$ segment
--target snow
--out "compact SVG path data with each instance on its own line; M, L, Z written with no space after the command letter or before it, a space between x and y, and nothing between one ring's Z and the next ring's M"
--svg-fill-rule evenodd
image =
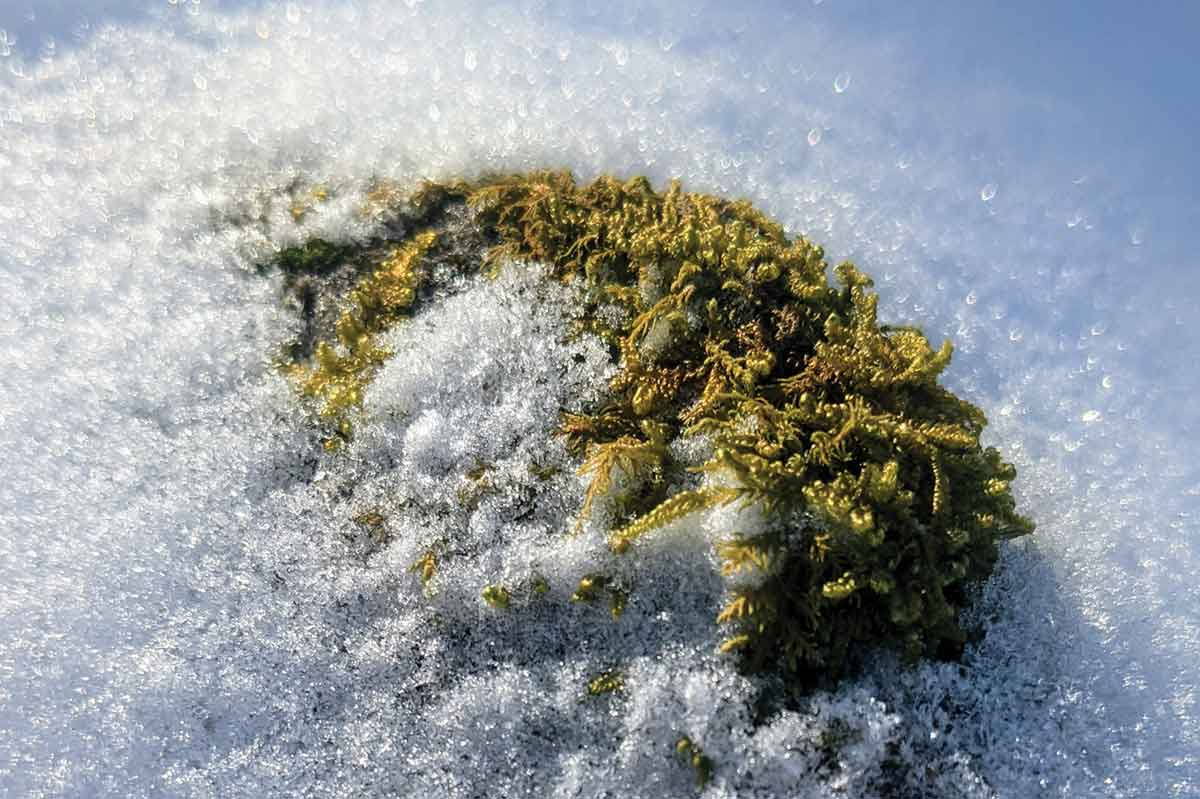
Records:
M681 734L693 738L717 766L705 796L1200 796L1200 573L1198 554L1196 233L1171 197L1145 194L1137 163L1053 132L1073 111L995 81L923 72L911 41L865 39L819 5L784 14L617 4L412 3L275 3L250 11L181 2L118 16L31 52L0 41L0 446L7 454L0 490L0 793L13 796L694 795L693 774L673 753ZM679 526L649 543L644 561L621 576L636 586L620 623L601 605L566 602L580 573L613 565L598 521L565 538L583 489L550 432L559 410L603 387L606 363L596 342L569 340L570 293L538 281L536 263L463 285L388 341L397 353L366 397L366 419L348 452L325 456L292 390L268 362L292 328L275 280L255 275L253 262L310 234L362 239L372 224L353 211L369 178L416 179L548 166L681 179L689 189L743 196L876 278L883 316L956 341L949 381L993 420L986 437L1017 463L1017 495L1039 532L1010 546L973 611L989 629L963 662L904 669L883 655L859 679L756 727L750 723L755 685L717 654L712 618L723 587L709 548L720 519ZM341 190L295 225L279 198L296 178ZM408 566L439 540L456 553L426 588ZM353 517L387 506L389 542L374 543ZM591 698L587 681L620 665L626 689ZM490 609L478 592L493 581L515 587L510 611ZM475 508L459 500L481 462L492 466ZM257 204L268 209L259 223L231 226L227 214ZM544 600L519 587L536 570L551 586ZM530 473L530 463L561 468L544 482Z

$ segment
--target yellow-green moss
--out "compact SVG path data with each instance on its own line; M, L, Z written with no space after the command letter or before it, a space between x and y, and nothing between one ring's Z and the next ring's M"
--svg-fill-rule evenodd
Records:
M503 610L510 606L512 597L509 589L502 585L492 584L484 587L481 592L481 596L487 604L494 608Z
M373 510L356 515L352 520L362 527L368 534L373 542L379 545L386 544L389 539L389 535L386 523L386 519L380 512Z
M327 440L327 448L335 448L340 440L348 437L350 431L349 414L361 405L363 393L379 366L390 356L390 352L377 344L376 337L408 312L424 279L421 260L436 240L436 234L426 230L395 248L387 258L352 291L349 306L336 321L336 342L322 341L316 345L314 365L292 364L288 370L305 396L317 398L321 402L320 414L332 422L340 438Z
M626 684L623 675L618 671L610 670L602 673L589 681L587 688L589 694L593 696L597 696L615 692L622 690Z
M439 562L436 547L431 546L424 551L420 557L409 566L409 572L417 574L422 582L422 585L428 588L429 584L437 575Z
M965 639L956 619L968 585L989 575L997 556L996 541L1029 533L1033 524L1017 514L1009 486L1016 473L994 449L980 447L984 414L937 383L952 354L949 341L934 349L918 329L879 325L871 281L849 262L836 266L832 283L822 249L800 237L792 238L748 203L685 192L677 182L657 193L643 177L623 182L608 176L580 186L566 172L541 172L460 183L427 184L408 201L417 208L466 202L493 245L488 260L515 258L547 262L558 280L583 282L589 312L614 305L624 310L624 323L588 312L583 328L606 339L620 361L605 402L586 414L564 415L559 432L591 481L579 518L584 519L603 496L621 515L609 541L614 552L635 554L639 539L684 516L722 504L759 502L771 523L754 537L731 529L718 551L726 574L757 575L734 593L716 621L730 629L723 650L742 652L748 665L838 676L858 645L890 644L910 657L953 653ZM322 399L325 415L344 427L385 352L374 337L410 309L422 280L422 261L437 236L428 230L402 243L353 293L333 344L318 345L314 365L294 368L306 394ZM669 494L664 475L675 469L667 444L682 434L708 435L715 448L703 469L716 480ZM591 600L604 585L586 576L574 598Z
M629 592L623 587L613 582L608 576L596 574L588 574L581 578L575 591L570 597L570 602L595 602L606 596L611 616L614 621L619 620L625 611L629 597Z
M677 740L675 747L676 754L694 770L696 786L702 790L711 778L714 763L689 736L683 736Z

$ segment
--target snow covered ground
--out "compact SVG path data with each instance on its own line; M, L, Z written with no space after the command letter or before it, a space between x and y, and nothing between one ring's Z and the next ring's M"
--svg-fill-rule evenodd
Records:
M100 5L114 23L73 30L68 6L54 44L0 41L0 448L6 453L0 489L0 793L13 796L689 796L696 792L672 745L686 733L716 762L708 796L854 795L1187 797L1200 795L1200 532L1200 470L1196 466L1200 288L1196 197L1155 184L1154 160L1066 135L1078 118L1063 96L1031 94L995 80L929 71L917 38L867 36L822 3L753 12L616 3L272 3L248 12L178 0L144 15L134 3ZM479 584L540 569L560 599L580 570L604 556L598 535L543 554L526 544L569 517L582 489L565 470L547 486L529 478L528 463L562 462L547 437L559 408L603 384L604 360L586 345L527 344L564 326L571 302L515 273L472 285L394 336L398 354L367 397L368 420L348 453L328 459L268 357L292 330L275 283L253 273L252 261L307 235L367 236L352 190L374 176L411 180L547 166L681 179L689 189L744 197L876 278L883 316L956 341L949 382L993 420L986 437L1018 465L1017 496L1039 531L1007 549L976 610L990 627L963 663L904 670L883 658L856 682L757 728L749 723L753 686L713 652L712 609L720 591L704 541L719 519L664 538L618 626L582 605L498 615L478 599ZM299 179L349 187L295 226L285 213L246 229L218 224L221 213ZM461 536L464 567L427 596L408 566L442 526ZM351 518L399 495L414 501L388 547L372 551ZM429 510L460 488L480 459L496 464L496 490L460 519ZM625 692L589 698L586 682L618 659L627 665Z

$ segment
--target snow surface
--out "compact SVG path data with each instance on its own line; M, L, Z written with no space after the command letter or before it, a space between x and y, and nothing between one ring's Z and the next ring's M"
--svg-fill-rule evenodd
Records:
M671 749L687 733L717 764L706 796L1200 796L1200 571L1198 563L1196 236L1166 199L1140 196L1136 163L1055 136L1069 110L1000 85L921 71L914 42L865 40L806 5L787 15L617 3L272 3L256 11L217 11L183 0L25 52L0 35L0 446L7 454L0 489L0 793L13 796L691 796L691 775ZM469 285L393 337L398 355L373 386L360 436L345 455L325 457L292 392L267 361L292 328L274 282L254 275L252 262L307 235L369 236L351 188L380 175L401 181L545 166L682 179L689 189L743 196L877 278L883 314L957 342L948 380L993 419L987 437L1018 464L1018 499L1040 527L1031 539L1011 545L973 612L990 627L963 662L902 669L883 656L860 679L757 727L748 724L755 687L716 655L711 619L722 589L708 546L721 520L701 520L653 540L624 618L612 624L603 607L563 602L580 571L609 564L596 524L574 539L559 538L583 492L549 435L559 409L602 386L606 365L596 344L564 342L571 298L538 285L535 264ZM266 225L231 227L222 215L301 179L348 187L294 226L280 204ZM536 569L552 587L544 602L518 592L508 613L491 610L477 594L487 581L516 585ZM425 591L407 566L435 539L450 540L456 557ZM395 508L386 546L369 541L352 517L383 503ZM616 664L625 669L625 691L589 698L586 681ZM495 465L476 508L454 504L481 461ZM530 462L567 467L546 483L530 477Z

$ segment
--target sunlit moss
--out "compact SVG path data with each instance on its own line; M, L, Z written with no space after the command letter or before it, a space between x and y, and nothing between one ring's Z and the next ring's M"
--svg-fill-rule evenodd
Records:
M599 574L588 574L581 578L576 589L570 596L570 601L577 603L593 603L602 600L606 600L612 619L616 621L620 619L626 609L630 594L627 587L605 575Z
M512 598L511 592L504 585L492 584L484 587L481 592L481 596L488 605L497 609L506 609L510 606Z
M984 414L937 383L952 355L949 341L936 348L915 328L880 325L870 279L848 262L830 272L821 248L784 230L747 203L683 191L678 182L659 193L642 177L623 182L608 176L580 186L565 172L543 172L423 186L407 203L427 219L430 209L465 203L491 246L489 262L518 259L548 263L556 279L582 282L586 301L583 329L606 340L619 364L605 399L588 413L563 415L559 431L590 483L579 515L582 523L602 498L616 518L609 540L613 552L635 557L639 540L668 524L723 504L756 503L769 523L753 536L731 528L717 551L733 589L716 621L730 631L721 649L740 653L747 666L784 670L802 679L842 674L861 645L889 644L910 658L954 654L966 639L956 619L971 583L986 578L997 560L997 541L1029 533L1033 524L1016 513L1010 487L1016 471L993 449L980 446ZM425 278L424 262L438 234L428 229L404 240L351 293L334 341L318 344L313 361L292 368L305 394L317 398L341 434L376 369L387 356L375 336L409 311ZM682 471L667 446L681 435L706 435L714 445L701 482L664 478ZM626 605L605 577L584 576L572 600L608 598L615 618Z
M424 551L420 557L410 565L409 571L418 575L422 583L422 585L428 587L429 583L436 577L438 570L438 560L436 548L430 547Z
M610 670L601 674L589 681L587 688L589 694L593 696L598 696L619 691L623 689L625 685L625 681L623 676L619 671Z
M348 438L350 431L349 413L361 405L364 390L378 368L390 356L390 352L377 344L377 335L387 329L408 312L425 277L420 261L437 239L435 232L425 231L398 246L365 278L351 292L347 308L336 321L336 341L321 341L316 346L313 364L296 363L288 369L304 395L320 400L320 414L330 421L340 439Z
M682 736L675 744L675 752L685 763L691 767L695 775L695 780L698 788L703 789L711 778L714 763L689 736Z
M299 223L316 204L327 201L331 195L328 186L318 185L311 188L307 193L296 198L289 209L294 220Z
M386 524L386 519L380 512L372 510L357 515L353 518L354 522L362 527L368 534L373 542L381 545L387 543L389 536Z

